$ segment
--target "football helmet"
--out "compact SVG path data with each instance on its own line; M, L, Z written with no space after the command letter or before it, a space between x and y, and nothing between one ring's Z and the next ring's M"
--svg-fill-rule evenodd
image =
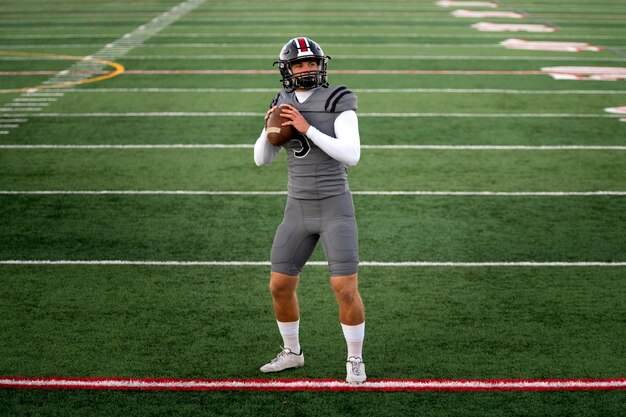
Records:
M292 39L284 45L279 55L279 60L274 62L274 66L278 65L282 77L281 81L285 89L290 92L300 88L307 90L320 86L324 87L328 87L327 76L327 64L331 57L325 55L322 49L317 43L310 39L305 37L297 37ZM297 62L314 60L318 61L318 71L308 71L294 75L291 68L292 64Z

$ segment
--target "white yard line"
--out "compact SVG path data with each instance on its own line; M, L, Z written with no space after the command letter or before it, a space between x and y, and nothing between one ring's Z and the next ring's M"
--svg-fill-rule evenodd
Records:
M617 118L621 116L613 114L558 113L359 113L359 117L379 117L402 118L428 118L432 117L453 118L598 118L602 119L609 118ZM68 117L72 118L89 117L262 117L266 114L262 112L114 112L72 113L43 113L23 114L1 113L0 117Z
M359 113L359 116L364 117L394 117L399 118L440 117L463 118L608 118L609 115L597 114L569 113ZM615 118L619 115L610 115L611 117Z
M0 265L94 265L111 266L115 265L138 266L271 266L270 261L141 261L119 260L0 260ZM626 262L533 262L529 261L517 262L393 262L361 261L358 266L367 267L622 267L626 266ZM322 261L307 262L306 266L328 266L328 262Z
M348 60L393 61L404 60L415 61L428 61L432 60L443 61L467 60L482 61L554 61L577 62L585 61L592 62L626 62L626 58L604 57L588 57L584 58L578 57L521 57L499 56L495 57L487 56L442 56L432 55L428 56L406 55L369 56L363 55L341 55L335 54L337 59ZM271 61L277 58L269 55L265 56L252 55L248 56L229 55L179 56L154 56L130 56L122 58L126 61L150 61L154 60L175 61L180 60L184 61L199 60L256 60ZM0 57L0 61L33 61L50 60L50 58L30 57Z
M552 146L506 145L361 145L361 149L388 150L405 150L409 149L416 150L519 150L544 151L577 150L599 150L622 151L626 150L626 146L613 146L557 145ZM251 149L255 146L252 144L23 144L0 144L0 149L65 149L69 150L92 149L201 149Z
M483 94L527 94L550 95L574 95L578 94L583 95L626 95L626 90L532 90L510 89L462 89L440 88L376 88L362 89L356 88L351 90L357 94L364 93L371 93L380 94L384 93L395 94L435 93L470 94L482 93ZM275 93L279 90L275 88L170 88L147 87L143 88L92 88L62 89L54 90L64 93L227 93L231 94L235 93Z
M468 35L450 34L427 34L405 33L378 33L374 32L366 33L359 32L349 33L323 33L309 32L308 35L314 38L317 36L347 38L365 38L369 37L399 39L405 38L406 39L427 38L438 39L457 38L465 40L472 39L502 39L502 34L472 34ZM277 38L276 45L282 45L283 40L293 37L293 33L289 32L280 32L276 31L271 33L184 33L178 34L174 33L160 34L155 37L160 38L241 38L245 39L252 38ZM110 38L119 36L119 34L70 33L68 34L26 34L18 35L12 34L4 35L0 35L0 39L72 39L83 38L87 39ZM583 36L585 39L616 40L623 40L624 36L598 35L572 35L552 34L548 36L544 34L535 34L529 33L524 35L525 38L529 38L572 39L579 39Z
M574 145L558 145L552 146L548 145L540 146L518 145L437 145L360 145L364 149L404 149L427 150L531 150L542 151L565 150L626 150L626 146L596 146Z
M404 60L431 61L429 60L444 61L456 61L460 60L465 61L554 61L580 62L582 61L597 62L626 62L626 58L604 57L533 57L529 56L525 57L507 56L468 56L456 55L452 56L444 55L349 55L335 54L337 59L346 60L392 61ZM270 61L277 59L272 55L263 56L251 55L253 56L221 55L169 56L143 56L131 56L123 58L126 60L138 61L161 60L173 61L180 60L188 61L193 60L241 60L245 59L264 60Z
M286 196L288 191L221 191L199 190L0 190L0 195L129 195L133 196L142 195L165 195L188 196ZM352 191L352 195L361 196L436 196L455 197L472 196L495 197L568 197L585 196L589 197L596 196L626 196L626 191L528 191L516 192L494 191L386 191Z
M503 47L498 44L466 44L462 43L456 44L429 44L423 43L407 42L405 43L324 43L324 48L355 48L355 47L388 49L392 47L401 48L477 48L475 49L490 48L499 49ZM161 43L145 44L141 46L144 48L152 48L161 49L170 47L173 48L224 48L228 49L239 48L247 45L240 42L217 43L209 42L185 42L181 43ZM67 44L0 44L0 50L24 49L57 48L69 49L78 48L90 48L102 46L98 44L75 43ZM270 48L281 47L275 43L257 43L254 44L254 48ZM262 56L271 59L276 59L276 57L268 54ZM247 57L260 57L261 55L240 55Z
M146 266L271 266L270 261L135 261L113 260L91 260L87 261L71 260L2 260L0 264L5 265L123 265ZM375 267L605 267L609 266L618 267L626 266L626 262L372 262L364 261L359 263L360 266ZM307 262L307 266L328 266L327 262L323 261Z

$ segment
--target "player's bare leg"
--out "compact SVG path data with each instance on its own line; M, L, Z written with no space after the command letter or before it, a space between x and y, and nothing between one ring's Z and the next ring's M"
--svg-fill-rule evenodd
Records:
M304 358L299 343L299 307L296 292L298 281L298 276L292 276L272 271L269 286L273 301L275 314L280 333L283 340L283 349L276 358L269 363L260 368L262 372L277 372L287 369L301 367L304 363Z
M364 306L358 290L358 274L347 276L331 276L330 281L339 306L339 319L342 324L351 325L359 325L365 321L365 317Z
M286 275L281 273L272 272L269 286L272 297L276 319L280 322L293 322L299 320L299 306L296 293L299 277L297 276Z
M350 383L361 383L366 380L365 367L362 358L362 348L364 336L365 322L365 315L364 306L358 290L358 274L347 276L331 276L330 281L339 306L339 318L347 345L348 349L348 358L346 366L347 372L347 376L346 381Z

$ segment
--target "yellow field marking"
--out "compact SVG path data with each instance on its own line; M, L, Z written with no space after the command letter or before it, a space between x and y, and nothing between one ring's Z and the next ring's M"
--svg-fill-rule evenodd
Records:
M5 93L28 92L44 89L49 89L64 88L76 85L96 82L110 79L122 74L125 70L124 66L115 62L89 57L84 57L76 56L41 53L17 52L10 52L0 51L0 56L14 56L37 57L65 60L87 61L96 62L108 66L113 67L114 71L107 74L92 78L50 85L42 85L31 87L27 87L15 89L6 89L0 90L0 93Z

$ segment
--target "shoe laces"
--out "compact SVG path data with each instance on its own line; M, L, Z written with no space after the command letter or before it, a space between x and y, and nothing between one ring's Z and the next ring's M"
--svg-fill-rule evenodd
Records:
M355 374L356 375L360 375L361 373L361 366L362 362L361 358L354 357L350 357L348 361L351 365L351 373Z
M287 348L280 348L282 349L275 358L271 360L271 363L275 363L280 361L286 356L289 354L292 354L291 350Z

